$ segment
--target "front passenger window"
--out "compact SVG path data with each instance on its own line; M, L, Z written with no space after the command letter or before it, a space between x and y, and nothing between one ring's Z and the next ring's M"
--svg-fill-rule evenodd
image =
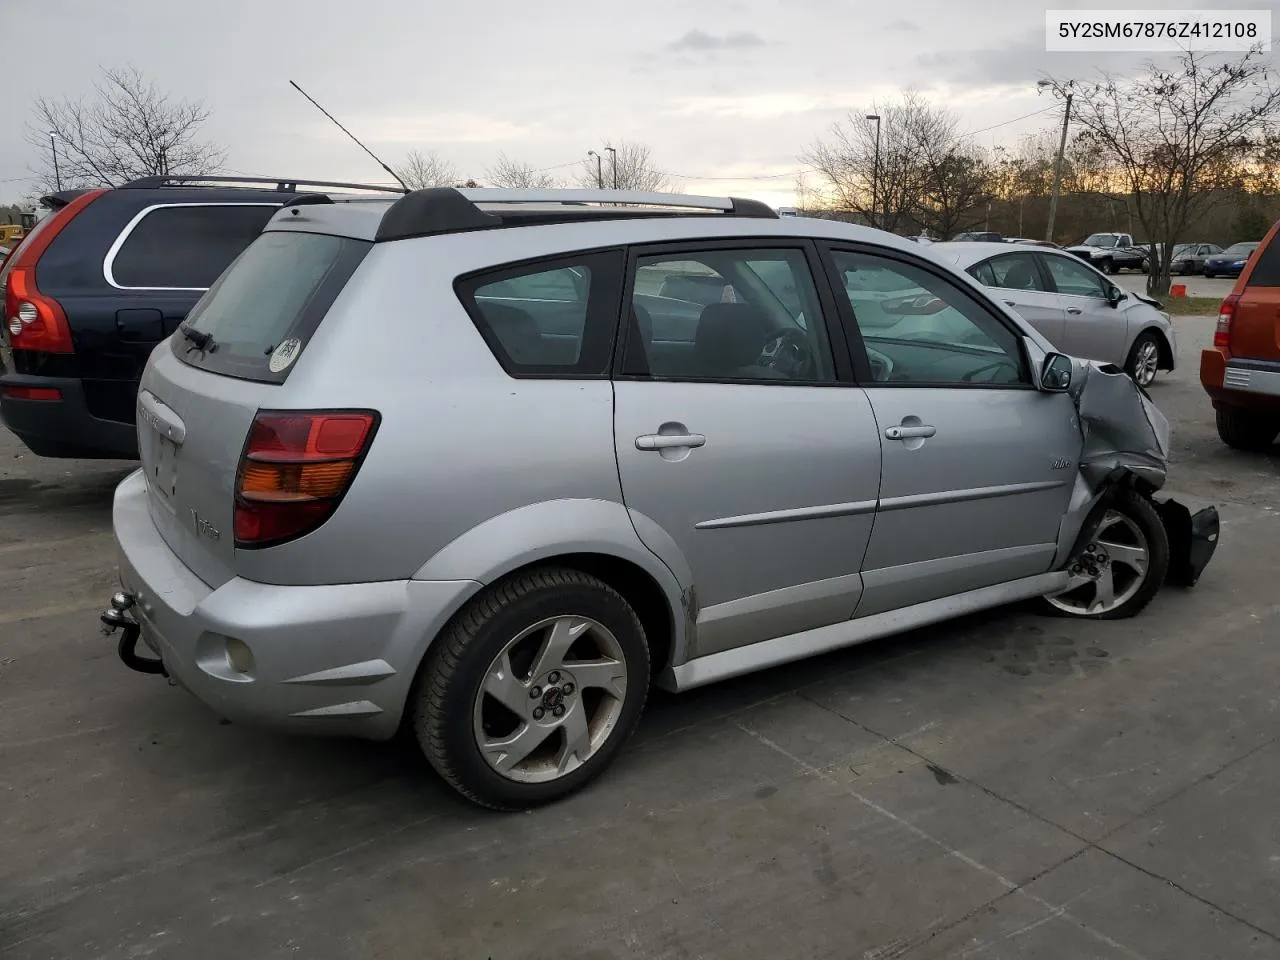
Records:
M954 283L909 262L862 252L833 251L833 257L865 348L874 381L885 384L1003 386L1029 384L1017 336L995 314Z
M1058 292L1065 294L1105 299L1107 294L1104 278L1088 267L1067 256L1045 255L1045 261Z

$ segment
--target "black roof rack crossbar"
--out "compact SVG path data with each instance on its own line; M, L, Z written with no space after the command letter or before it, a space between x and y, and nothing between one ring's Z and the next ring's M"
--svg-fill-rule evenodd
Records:
M555 216L548 208L561 207L565 219L623 218L637 216L678 215L695 211L739 217L778 219L778 215L771 207L757 200L726 197L711 197L637 191L581 189L515 190L486 188L464 189L444 187L411 191L393 203L381 220L375 240L384 241L501 227L504 223L503 213L510 213L515 220L531 214L548 220ZM482 209L478 204L496 204L506 209L490 211ZM519 210L520 205L542 205L527 211Z
M402 195L406 192L402 187L370 184L290 178L278 178L247 176L228 176L212 174L208 175L158 175L139 178L120 185L121 189L156 188L189 184L241 184L274 185L276 192L298 192L299 186L356 189Z

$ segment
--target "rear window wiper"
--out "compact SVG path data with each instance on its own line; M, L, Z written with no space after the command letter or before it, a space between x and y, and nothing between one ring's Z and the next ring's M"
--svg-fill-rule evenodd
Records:
M195 349L200 349L201 351L212 350L216 345L211 334L197 330L186 323L181 323L178 329L182 336L190 342Z

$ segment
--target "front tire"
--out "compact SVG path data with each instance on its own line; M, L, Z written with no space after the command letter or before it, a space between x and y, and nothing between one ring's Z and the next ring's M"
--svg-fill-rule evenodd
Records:
M1141 387L1147 388L1155 381L1160 361L1160 346L1156 334L1145 332L1134 341L1126 361L1125 368L1130 377Z
M1113 260L1108 258L1101 261L1099 267L1102 271L1104 273L1108 275L1114 275L1118 272Z
M1051 615L1089 620L1112 620L1133 617L1149 604L1165 581L1170 557L1168 538L1161 518L1149 500L1135 491L1126 488L1117 492L1092 540L1070 568L1072 578L1065 590L1043 598L1040 602L1043 610Z
M536 569L492 586L472 601L434 643L419 679L412 708L414 730L424 754L443 779L474 803L509 812L541 805L572 793L603 772L635 729L648 694L650 659L644 631L634 610L618 592L600 580L574 569Z
M1221 440L1232 449L1251 452L1267 451L1280 433L1280 420L1277 416L1239 410L1220 410L1216 411L1216 425Z

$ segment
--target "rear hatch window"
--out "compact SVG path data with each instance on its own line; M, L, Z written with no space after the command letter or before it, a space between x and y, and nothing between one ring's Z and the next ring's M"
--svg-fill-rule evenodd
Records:
M174 340L175 353L187 364L208 371L247 380L275 383L282 382L339 293L372 246L368 241L305 232L273 231L263 233L248 246L195 305Z
M1280 287L1280 239L1280 231L1277 231L1259 253L1248 280L1248 285L1252 287Z

